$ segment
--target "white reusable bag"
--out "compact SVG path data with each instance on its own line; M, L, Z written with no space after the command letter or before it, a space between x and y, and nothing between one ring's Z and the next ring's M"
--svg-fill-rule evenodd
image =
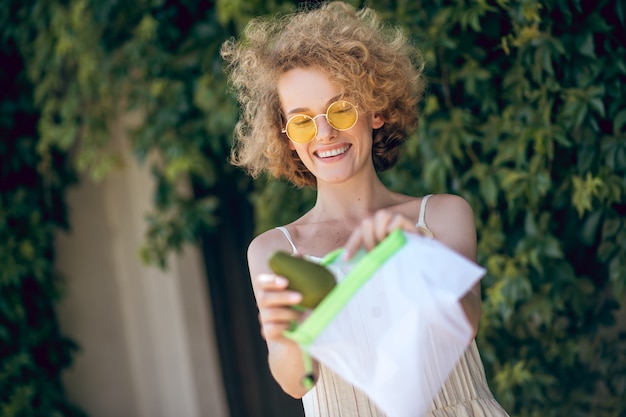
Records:
M388 417L418 417L428 411L432 401L472 339L472 330L459 301L485 273L483 269L435 240L397 230L392 233L373 250L342 264L339 250L328 255L320 262L333 269L339 267L348 273L298 327L285 334L300 345L305 354L309 354L369 396Z

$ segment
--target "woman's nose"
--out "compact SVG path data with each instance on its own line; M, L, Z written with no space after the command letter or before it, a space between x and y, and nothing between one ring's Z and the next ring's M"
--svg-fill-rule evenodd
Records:
M316 119L317 131L316 140L321 141L326 141L333 140L336 136L337 130L330 125L326 117L320 117Z

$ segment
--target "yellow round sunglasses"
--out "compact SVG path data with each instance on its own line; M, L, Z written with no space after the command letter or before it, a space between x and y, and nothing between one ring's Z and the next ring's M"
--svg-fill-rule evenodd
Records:
M292 142L303 144L307 143L314 139L317 134L317 128L316 119L321 116L325 117L331 127L337 130L342 131L349 129L355 125L358 119L358 112L356 106L349 102L344 100L339 100L330 104L325 113L316 115L312 117L304 114L297 114L289 118L285 126L282 130Z

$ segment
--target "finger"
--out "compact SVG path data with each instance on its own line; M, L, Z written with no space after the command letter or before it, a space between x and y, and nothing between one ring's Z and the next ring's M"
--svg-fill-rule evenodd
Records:
M352 233L344 246L343 259L348 260L352 258L356 252L361 246L362 242L361 234L361 230L357 227Z
M290 307L299 303L302 301L302 296L299 292L282 290L278 291L270 291L260 290L257 294L257 302L259 309L271 307Z
M390 232L389 224L396 216L386 210L380 210L376 212L374 220L374 232L375 244L376 244L383 240Z
M368 218L363 221L360 226L362 239L362 245L368 252L375 247L377 242L376 233L376 226L374 218Z
M405 217L400 215L396 215L391 220L388 225L388 233L390 233L398 228L410 232L418 232L417 226L410 220Z
M256 280L258 287L267 290L278 290L286 288L288 285L288 280L284 277L274 274L259 274Z
M259 319L262 325L265 325L269 323L289 323L300 320L302 313L292 308L264 308L259 310Z
M261 296L261 291L278 291L286 289L288 285L288 280L284 277L279 276L275 274L259 274L253 281L253 289L255 297L258 300Z
M284 332L291 327L289 323L269 323L261 328L261 333L263 338L267 340L271 340L284 339Z
M281 338L283 331L288 330L293 322L300 322L302 319L302 313L290 308L273 308L269 309L262 309L259 313L259 319L261 326L261 334L267 339L274 339Z
M265 291L279 291L287 287L288 281L284 277L280 277L275 274L259 274L252 279L252 290L258 305L259 300L263 299Z

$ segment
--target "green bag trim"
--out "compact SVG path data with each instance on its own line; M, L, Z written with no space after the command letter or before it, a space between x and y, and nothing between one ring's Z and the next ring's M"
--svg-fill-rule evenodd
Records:
M302 348L307 349L350 300L353 296L371 277L380 267L384 263L404 245L407 239L401 229L397 229L390 234L372 250L363 257L351 271L320 303L300 326L294 330L286 331L285 336L297 342ZM338 249L325 256L321 262L322 265L330 265L343 253L343 249Z
M303 354L303 361L305 372L305 374L301 381L302 385L307 391L313 388L315 384L315 378L313 372L313 361L310 355L303 351L302 356Z

